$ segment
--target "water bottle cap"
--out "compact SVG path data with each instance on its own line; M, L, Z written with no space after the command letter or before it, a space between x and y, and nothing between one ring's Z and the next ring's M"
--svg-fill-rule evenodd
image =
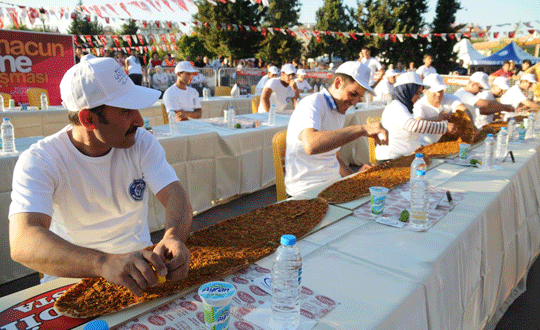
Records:
M291 246L296 244L296 238L294 235L290 235L289 234L285 235L282 235L281 238L281 244L287 246Z
M4 123L5 121L9 121L11 119L9 118L3 118Z
M416 153L415 156L415 158L423 158L423 154L421 153Z
M109 328L107 323L103 320L95 320L91 321L85 325L84 330L108 330Z
M233 106L230 106L229 109L234 109Z
M507 130L507 127L501 127L501 130Z
M487 133L487 137L493 137L493 134L489 133L488 135Z
M417 176L424 176L426 173L426 171L424 170L417 170L416 173Z

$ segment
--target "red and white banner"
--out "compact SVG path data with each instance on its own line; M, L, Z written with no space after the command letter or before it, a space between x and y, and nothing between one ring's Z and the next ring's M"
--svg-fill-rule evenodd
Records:
M31 87L37 87L47 89L51 105L61 105L61 100L59 86L61 80L66 71L75 64L75 57L72 35L66 35L29 32L11 30L0 30L0 51L1 60L0 65L0 91L11 95L17 104L29 102L25 91Z

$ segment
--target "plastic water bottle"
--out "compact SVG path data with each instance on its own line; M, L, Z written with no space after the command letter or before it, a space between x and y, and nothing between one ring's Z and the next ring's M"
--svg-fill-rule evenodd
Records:
M229 110L227 124L228 128L234 128L235 124L235 111L232 105L231 107L230 105Z
M510 141L514 141L515 129L515 119L513 118L512 117L509 121L507 127L508 139L509 143Z
M487 134L487 137L485 141L484 153L483 155L482 164L483 168L488 169L492 169L493 165L494 152L495 146L495 141L493 137L493 134Z
M317 84L314 84L313 91L313 93L317 93L319 91L318 88Z
M93 320L86 324L83 330L108 330L109 328L107 322L103 320Z
M271 278L272 300L271 328L282 330L295 329L299 326L300 312L300 298L302 270L302 259L299 250L296 245L296 237L293 235L283 235L281 238L281 245L277 250L273 257Z
M498 134L497 139L496 157L505 157L507 152L508 146L508 135L507 128L503 126Z
M173 110L169 110L168 113L169 127L169 131L171 135L173 135L177 133L177 121L176 114Z
M426 170L426 164L423 158L423 154L421 153L417 153L412 163L411 162L410 175L410 183L412 187L412 185L416 177L416 171L419 170Z
M275 125L275 118L276 112L275 105L273 104L271 104L268 115L268 125L273 126Z
M42 92L40 97L41 103L41 109L43 110L47 110L48 108L48 100L46 94L43 92Z
M410 220L412 229L418 231L425 231L427 228L427 220L429 204L429 185L425 177L426 171L424 170L417 170L414 180L411 187L411 201L410 199L411 207Z
M209 89L205 87L203 89L203 100L207 101L209 98Z
M5 111L4 103L4 99L2 95L0 93L0 111L3 111L1 112Z
M9 118L4 118L1 127L2 148L2 152L5 154L17 152L16 151L15 145L14 128Z
M534 114L530 114L527 121L526 131L526 135L525 138L528 139L532 139L534 136L534 131L535 121Z

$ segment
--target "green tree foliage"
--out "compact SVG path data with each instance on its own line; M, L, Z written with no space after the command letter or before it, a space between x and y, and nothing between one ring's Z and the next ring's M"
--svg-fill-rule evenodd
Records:
M194 31L198 33L206 49L212 53L225 56L234 59L254 57L258 50L258 46L263 38L260 32L247 31L234 28L233 24L252 26L260 26L263 11L261 6L257 4L253 4L248 0L238 0L234 3L229 1L225 3L220 2L215 6L203 0L197 0L198 12L194 15L194 19L201 22L208 22L207 26L201 26L195 27ZM225 23L225 27L221 26Z
M204 40L201 36L197 34L190 35L192 36L184 35L177 42L177 47L176 58L184 59L189 56L192 59L196 59L198 55L204 56L208 56L209 58L213 58L217 55L215 54L205 48Z
M125 23L121 25L120 29L115 32L116 35L136 35L139 29L134 20L129 19L127 24ZM124 41L125 40L120 39L120 43L121 47L129 47L129 46L128 42Z
M316 11L317 21L314 30L323 31L345 32L354 30L353 11L352 9L344 5L342 0L325 0L323 6ZM357 40L343 36L331 35L322 34L320 43L316 38L312 38L308 46L308 57L315 57L328 54L331 59L335 54L344 60L351 60L355 58L362 44L362 40Z
M69 34L80 35L98 35L103 34L103 29L102 25L98 22L96 17L89 22L86 20L86 16L80 16L78 15L73 19L68 31Z
M428 8L426 0L366 0L363 4L359 4L356 15L361 32L366 33L418 34L425 25L423 17ZM384 62L391 63L395 63L399 61L406 63L413 61L418 65L422 62L422 58L427 44L426 40L420 37L416 39L412 37L404 37L402 43L397 39L395 43L391 38L387 39L371 36L366 38L367 45L373 47L372 56L379 54L384 58Z
M445 74L456 68L456 55L453 48L457 40L447 37L445 42L441 37L434 37L431 44L430 52L434 57L434 66L439 73ZM455 33L461 26L453 27L455 20L457 11L462 8L458 0L438 0L436 8L436 15L431 25L432 33Z
M257 56L278 65L291 61L296 58L299 59L302 53L302 43L295 37L288 34L283 34L282 32L274 31L274 34L268 31L265 39L261 41L259 50ZM264 9L264 21L263 26L269 28L289 29L299 24L299 19L300 5L299 0L282 0L278 1L271 1L269 7Z

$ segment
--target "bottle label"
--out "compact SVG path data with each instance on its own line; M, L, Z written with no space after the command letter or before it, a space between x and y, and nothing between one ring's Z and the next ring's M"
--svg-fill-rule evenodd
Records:
M298 284L301 285L302 275L302 267L300 267L298 271Z

